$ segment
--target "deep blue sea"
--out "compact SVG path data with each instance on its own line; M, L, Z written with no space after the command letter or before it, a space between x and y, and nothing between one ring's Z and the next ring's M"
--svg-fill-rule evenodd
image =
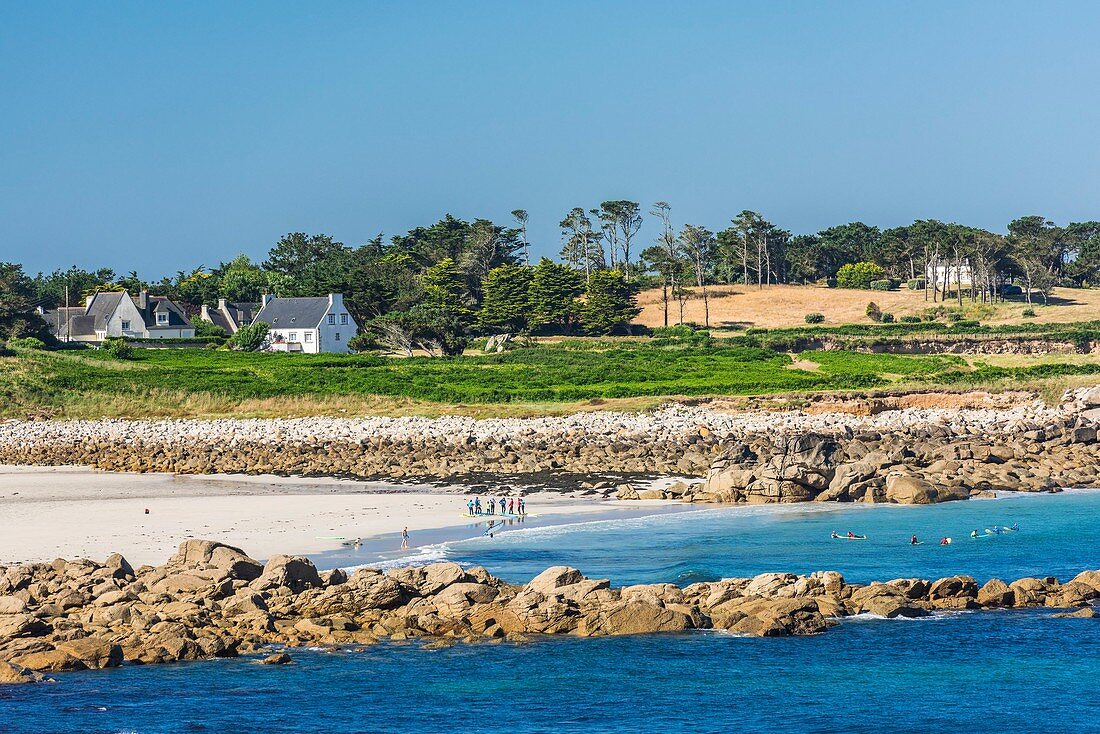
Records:
M57 684L0 688L0 732L686 732L911 732L1013 728L1030 732L1100 731L1100 620L1051 619L1049 610L949 613L919 620L852 619L814 638L750 639L713 631L613 639L541 639L525 645L481 644L425 652L415 643L378 645L363 653L293 650L294 665L273 668L242 659L59 675ZM855 581L966 572L979 578L1053 574L1065 578L1084 568L1100 568L1100 492L1071 492L925 507L849 507L734 508L505 532L493 538L457 542L420 550L419 555L483 564L513 580L524 580L551 563L566 563L619 583L692 580L776 570L838 569ZM971 541L969 530L1019 522L1020 533ZM832 529L868 534L868 541L830 541ZM907 545L911 533L931 541L951 535L952 545Z

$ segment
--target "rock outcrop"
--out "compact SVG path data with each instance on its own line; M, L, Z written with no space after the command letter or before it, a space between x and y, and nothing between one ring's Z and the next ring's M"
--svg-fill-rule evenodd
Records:
M730 443L709 471L706 481L684 496L687 501L759 503L817 501L885 502L903 504L928 504L988 495L995 491L1056 491L1063 487L1100 487L1100 444L1097 439L1097 422L1100 418L1100 388L1068 392L1059 412L1005 413L1000 420L985 422L966 410L923 423L900 421L839 422L822 431L763 430L749 433Z
M0 683L40 681L40 672L57 672L222 657L258 652L270 645L368 645L382 639L433 638L433 645L498 638L521 641L534 634L589 636L629 635L711 628L752 636L810 635L825 632L830 620L864 612L888 618L922 616L937 610L1040 606L1084 610L1100 595L1100 571L1086 571L1064 584L1053 578L1026 578L1008 584L994 579L981 586L971 577L957 576L937 580L901 579L867 585L849 584L835 571L802 576L779 573L698 583L682 588L673 584L650 584L613 588L607 580L586 578L577 568L550 567L523 586L506 583L483 569L444 563L382 571L371 569L320 574L307 558L277 555L262 566L239 550L210 541L190 540L163 566L132 569L119 555L102 564L83 559L0 568L0 593L23 604L7 604L0 614ZM263 661L273 664L290 661L280 653Z

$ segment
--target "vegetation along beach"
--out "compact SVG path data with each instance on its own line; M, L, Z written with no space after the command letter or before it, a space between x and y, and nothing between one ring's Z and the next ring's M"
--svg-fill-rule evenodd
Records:
M6 111L0 127L0 622L0 733L77 732L885 732L976 730L1009 723L1028 731L1094 731L1100 640L1100 169L1093 150L1100 105L1079 90L1099 69L1093 5L969 2L908 8L861 3L559 3L536 4L81 4L51 2L1 10Z

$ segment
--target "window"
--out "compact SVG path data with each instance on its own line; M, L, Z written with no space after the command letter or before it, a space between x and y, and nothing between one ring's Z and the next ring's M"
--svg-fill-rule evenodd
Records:
M121 331L129 331L131 327L131 322L128 320L121 320Z
M340 315L340 324L342 325L346 325L349 323L348 320L348 314L345 313Z
M327 323L330 325L335 325L336 322L335 317L336 319L335 314L328 314L327 319Z
M312 343L313 339L313 331L308 331L304 333L304 341L307 343Z
M288 341L293 342L297 342L297 332L290 331L288 335Z
M339 342L341 340L341 336L339 332L338 332L336 333L335 334L335 341Z
M169 314L166 312L158 312L156 315L156 321L158 325L167 325L169 322Z

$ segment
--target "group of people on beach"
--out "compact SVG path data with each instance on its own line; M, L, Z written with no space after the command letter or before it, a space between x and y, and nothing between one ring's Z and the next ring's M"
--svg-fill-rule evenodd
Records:
M486 499L486 503L483 508L480 497L476 497L467 501L468 515L498 515L496 507L499 503L499 515L514 515L521 516L526 515L525 501L522 497L516 498L509 498L501 497L497 499L490 497Z

